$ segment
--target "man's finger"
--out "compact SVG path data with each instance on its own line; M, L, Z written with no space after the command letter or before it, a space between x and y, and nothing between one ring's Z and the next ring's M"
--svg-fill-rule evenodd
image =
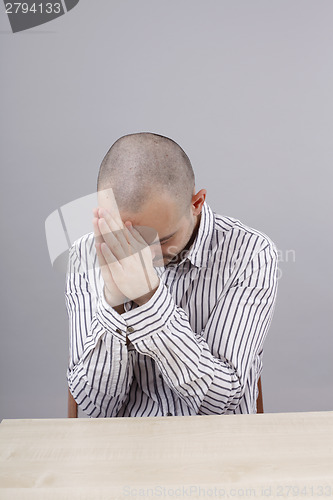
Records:
M102 243L104 240L103 236L102 236L98 226L98 218L94 218L93 220L93 224L94 232L95 243Z
M105 218L105 219L112 230L115 231L123 228L124 226L122 220L119 224L119 222L112 212L102 207L98 207L98 214L100 218Z
M134 250L134 252L137 252L141 250L142 249L142 245L141 242L139 242L137 238L135 238L133 233L130 228L126 221L125 226L127 231L126 236L128 239L129 243ZM147 243L145 242L144 241L144 245L147 246Z
M101 207L108 207L113 215L114 218L120 227L122 227L122 221L120 215L118 206L112 188L108 188L97 192L97 196L98 204Z
M143 237L139 231L128 221L127 220L126 225L129 229L129 231L132 236L136 241L142 245L146 246L149 244Z
M124 225L120 226L114 218L111 213L104 209L99 209L98 213L101 219L102 217L106 222L106 223L110 230L119 242L123 250L125 256L131 255L131 251L129 247L129 243L127 240L125 230L126 229ZM109 242L114 241L112 237ZM105 238L106 242L108 240Z
M101 244L101 250L104 258L109 268L115 270L122 269L122 267L119 261L114 254L110 249L106 243L105 242Z
M96 249L97 258L98 258L99 267L100 267L103 279L106 284L109 282L111 276L110 271L110 270L107 263L101 250L101 244L99 243L95 245Z
M113 231L111 231L107 223L104 218L99 218L98 223L99 229L104 239L104 241L118 260L120 260L128 256L128 251L124 251L123 247ZM127 247L129 245L126 243Z

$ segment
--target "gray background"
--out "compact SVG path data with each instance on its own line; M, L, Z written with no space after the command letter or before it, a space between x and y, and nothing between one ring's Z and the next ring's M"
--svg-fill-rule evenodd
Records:
M12 34L3 6L0 11L2 77L1 108L1 231L1 418L36 418L65 417L67 409L66 373L68 353L68 321L64 298L64 274L52 268L46 242L44 223L49 214L62 205L94 192L100 162L111 144L124 133L151 131L172 137L183 147L191 159L196 176L196 189L207 188L207 201L215 212L233 217L269 235L277 245L281 255L278 298L273 321L265 344L263 386L265 412L332 410L333 369L332 364L332 174L333 4L331 0L239 1L150 0L82 1L71 12L47 24L22 33Z

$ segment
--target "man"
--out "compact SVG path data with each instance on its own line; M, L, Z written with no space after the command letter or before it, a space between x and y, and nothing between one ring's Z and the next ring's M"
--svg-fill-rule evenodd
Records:
M277 251L271 240L265 235L232 218L215 214L207 203L205 188L195 194L195 179L190 161L180 146L170 139L155 134L141 133L123 136L110 148L101 165L98 178L98 207L94 208L93 231L77 240L70 249L66 288L66 302L70 323L70 359L67 373L69 388L80 408L90 417L194 415L256 412L257 382L262 370L263 345L273 313L277 287Z

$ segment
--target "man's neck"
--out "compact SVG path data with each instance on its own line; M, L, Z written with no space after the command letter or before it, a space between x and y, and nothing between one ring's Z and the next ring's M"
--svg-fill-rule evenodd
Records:
M201 211L198 216L190 239L188 243L185 248L186 249L190 249L198 233L199 227L200 227L201 215Z

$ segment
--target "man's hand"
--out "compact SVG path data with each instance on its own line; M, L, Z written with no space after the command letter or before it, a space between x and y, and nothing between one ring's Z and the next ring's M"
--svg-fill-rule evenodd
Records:
M130 299L141 305L150 299L155 292L159 285L159 279L153 266L151 249L138 231L134 228L130 222L126 222L124 226L121 227L118 221L104 208L97 208L94 212L97 216L97 226L96 230L103 239L98 250L96 245L96 249L99 256L100 265L104 268L103 278L107 289L112 296L114 292L119 298L121 295Z
M110 270L101 250L101 245L104 240L99 228L98 218L99 220L98 207L93 210L94 215L93 224L94 229L95 245L99 264L101 271L102 277L104 281L104 287L103 292L106 300L110 305L111 307L115 307L124 304L126 298L122 292L118 288L114 281Z

